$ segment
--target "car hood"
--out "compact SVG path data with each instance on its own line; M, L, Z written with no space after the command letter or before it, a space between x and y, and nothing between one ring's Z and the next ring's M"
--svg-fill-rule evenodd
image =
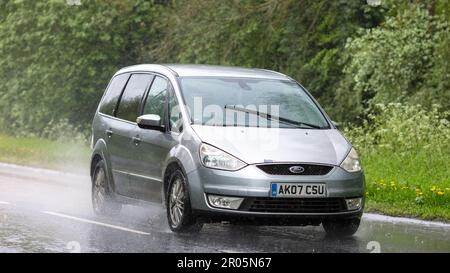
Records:
M193 129L202 141L221 149L249 164L276 162L300 162L317 163L335 165L339 165L347 154L351 146L338 130L334 129L316 129L270 128L242 127L224 127L212 126L192 125Z

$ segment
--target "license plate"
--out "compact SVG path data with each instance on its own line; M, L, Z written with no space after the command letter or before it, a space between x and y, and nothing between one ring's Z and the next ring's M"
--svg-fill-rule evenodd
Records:
M326 197L326 184L316 184L294 183L271 183L271 197Z

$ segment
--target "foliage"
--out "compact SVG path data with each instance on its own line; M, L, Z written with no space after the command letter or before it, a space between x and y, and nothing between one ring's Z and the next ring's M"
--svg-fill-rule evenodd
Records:
M372 8L365 4L365 0L353 1L295 0L273 1L224 1L180 0L174 2L168 12L167 32L161 46L148 51L149 56L156 56L159 62L217 64L271 69L285 73L298 80L307 87L326 108L332 105L333 94L341 75L342 66L338 62L347 38L355 33L358 28L376 26L382 17L380 8Z
M450 156L450 123L448 120L449 112L441 110L437 105L433 105L432 110L427 110L419 105L403 105L399 103L391 103L387 104L378 104L366 113L367 119L363 121L363 125L344 129L344 133L355 146L366 153L370 153L376 150L382 149L392 153L408 153L414 149L428 150L441 155Z
M450 108L450 77L448 60L450 52L450 26L443 16L431 16L428 11L420 5L413 5L396 16L390 17L378 28L363 30L361 36L348 40L345 54L343 58L347 62L344 70L345 76L337 92L336 101L341 106L334 109L334 113L342 120L353 121L362 114L364 109L374 103L401 102L419 103L428 108L433 104L440 104L445 110Z
M366 114L367 118L361 126L345 129L344 133L356 147L362 160L362 164L366 177L367 195L367 210L397 215L413 216L428 219L437 219L449 221L450 217L450 170L447 165L450 158L450 124L448 120L449 112L442 111L436 105L429 111L420 106L403 105L398 103L392 103L387 105L377 104L373 110Z
M0 17L0 127L3 131L14 132L26 132L46 136L46 127L53 123L61 124L65 120L86 131L102 93L111 76L118 68L138 62L140 54L139 50L145 44L152 43L158 32L152 25L157 11L157 6L146 1L117 0L99 1L82 1L80 6L68 5L65 0L45 1L17 1L2 2L2 9Z
M87 132L95 108L111 75L120 67L143 62L221 64L272 69L286 73L306 86L333 118L340 121L358 121L364 109L375 103L394 101L420 103L429 108L435 103L440 103L443 109L449 109L449 70L450 46L448 25L450 21L449 3L443 0L423 1L383 0L381 6L368 6L365 0L352 1L298 0L205 1L201 0L148 1L142 0L106 0L80 1L81 5L68 5L66 0L30 1L0 1L0 130L13 134L31 134L48 137L49 124L72 124L66 129Z

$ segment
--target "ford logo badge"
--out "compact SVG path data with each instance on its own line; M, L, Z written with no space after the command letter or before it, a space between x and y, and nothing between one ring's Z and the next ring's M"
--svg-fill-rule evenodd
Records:
M299 166L293 166L289 168L289 171L292 173L298 174L303 173L305 169L303 168L305 167Z

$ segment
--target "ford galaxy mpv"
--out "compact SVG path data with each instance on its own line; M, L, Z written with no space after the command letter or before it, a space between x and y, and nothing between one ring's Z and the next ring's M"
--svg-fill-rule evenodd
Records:
M91 171L93 208L96 214L118 214L123 204L135 204L142 201L161 203L167 214L168 225L173 232L188 232L199 231L204 223L223 221L238 223L270 225L322 225L327 233L335 235L352 235L357 231L364 206L364 176L356 151L344 137L310 93L292 78L277 72L260 69L197 65L159 65L149 64L122 68L112 78L93 118Z

